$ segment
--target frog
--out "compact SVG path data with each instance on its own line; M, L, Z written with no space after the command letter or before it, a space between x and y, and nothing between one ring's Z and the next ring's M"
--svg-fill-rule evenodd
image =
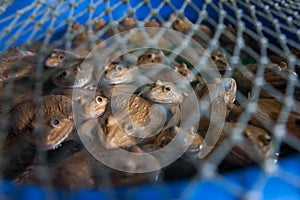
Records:
M152 20L147 21L144 26L147 27L157 27L157 28L161 26L155 19L150 19Z
M224 44L233 44L236 39L237 35L237 30L232 24L231 24L224 25L224 27L223 32L220 37L220 41ZM255 44L256 43L251 42L250 36L244 32L243 31L242 35L244 42L248 45L250 45L254 50ZM233 35L233 41L231 38L224 34L225 32L230 34Z
M277 64L275 63L267 64L264 73L264 78L265 82L276 88L280 90L286 86L289 74L294 76L297 77L297 74L289 69L288 68L285 62L282 62ZM258 69L259 65L260 64L256 63L254 64L250 64L246 65L247 69L251 72L236 70L233 72L233 76L236 80L240 88L247 90L251 89L252 87L252 81ZM273 98L271 97L273 96L263 89L260 94L260 96L266 98L264 97Z
M297 57L297 59L300 59L300 50L295 48L292 48L291 53ZM300 72L300 65L297 63L296 63L295 67L295 71L299 76Z
M112 184L115 186L137 185L139 185L142 183L147 183L152 184L156 182L157 181L160 174L160 170L153 171L147 170L151 172L143 173L132 173L126 172L128 169L138 171L142 169L159 169L160 167L160 163L155 156L148 154L144 154L144 152L140 147L136 146L132 146L132 147L128 149L131 152L136 153L143 154L143 158L141 159L135 159L134 157L128 156L125 160L123 159L120 160L120 166L122 166L124 170L123 172L118 171L116 170L112 170L110 174L111 176Z
M17 84L15 84L12 88L10 93L7 96L5 89L7 88L0 88L0 103L1 101L0 108L0 113L4 112L3 111L3 110L8 112L9 113L16 107L23 102L29 100L31 100L34 95L34 90L29 87L27 87ZM5 105L5 108L2 106Z
M89 161L90 157L87 151L81 148L81 150L72 155L67 157L58 163L52 166L42 165L33 165L27 168L28 169L13 181L17 184L31 184L47 187L49 188L62 189L69 191L79 189L95 188L95 183L93 175L93 170L92 166ZM49 172L51 173L51 177L49 179Z
M272 138L271 134L267 131L259 127L253 125L230 122L225 122L224 126L218 141L211 153L213 153L215 149L224 142L231 136L233 128L239 126L244 127L242 134L243 143L235 145L231 148L230 152L229 152L224 160L232 165L243 166L247 165L252 164L256 162L260 163L267 159L273 159L275 162L277 159L277 155L274 148L272 144ZM213 154L208 154L206 158L207 160Z
M3 143L1 147L2 152L1 153L2 158L3 156L1 171L1 175L2 179L8 180L12 180L24 172L24 171L30 164L34 162L36 151L36 150L32 145L25 141L20 139L20 138L15 135L11 133L5 133Z
M162 63L166 61L166 58L164 54L161 50L149 49L148 50L138 57L137 64L136 64L137 66L144 65L142 66L147 66L147 64L160 63ZM150 66L152 66L151 64Z
M94 23L93 24L93 28L92 28L95 35L101 38L111 37L116 34L114 32L114 31L111 27L110 23L108 23L103 19L99 18L101 19L95 19ZM105 30L104 31L104 32L101 31Z
M214 101L218 102L218 100L219 100L227 105L225 106L229 109L232 109L234 101L235 101L237 86L237 84L234 78L224 78L222 79L218 78L214 78L205 88L201 88L201 90L199 91L195 91L199 94L197 94L201 101L202 100L203 100L209 96L209 92L213 92L216 89L222 85L220 84L222 84L224 88L224 92L222 93L217 93L217 97Z
M196 30L195 31L192 37L193 39L202 45L206 47L208 44L207 39L212 38L213 34L210 28L204 24L200 24L198 29ZM185 34L189 34L192 29L194 25L188 18L184 17L178 17L173 21L172 26L172 28L175 30ZM173 20L172 18L176 15L172 14L169 16L169 20Z
M134 185L138 185L148 183L153 184L158 180L160 173L160 163L155 156L149 154L145 154L143 150L139 146L135 145L126 149L128 155L120 157L111 158L111 161L115 163L118 167L118 169L109 168L105 166L100 162L96 160L92 161L92 163L94 170L94 174L95 180L97 184L97 187L103 187L107 186L107 181L115 187L124 186ZM119 149L111 149L106 151L106 155L118 155ZM140 157L135 157L135 154L139 154L143 156ZM135 171L138 173L131 173L131 171ZM143 171L150 171L148 172L140 173ZM159 169L154 171L153 169Z
M151 102L136 94L129 92L129 93L114 95L111 103L113 107L112 110L113 116L110 116L107 121L103 126L102 130L103 129L107 136L115 137L117 138L113 140L119 139L121 134L121 141L130 142L130 144L141 139L159 131L165 123L166 119L166 112L164 108ZM125 137L126 140L122 139Z
M72 47L73 47L78 51L85 54L86 55L88 55L89 52L92 51L95 46L101 44L99 45L103 45L103 47L106 45L101 38L97 37L95 34L93 29L88 29L82 25L77 22L73 24L71 29L71 33L76 35L72 41ZM98 25L101 23L97 22L99 23Z
M31 144L36 146L42 149L54 149L70 134L73 129L73 123L71 105L71 100L67 96L61 95L46 95L39 100L42 102L42 107L38 107L31 101L26 101L19 105L13 110L12 127L12 133L22 138L27 141ZM41 120L36 118L41 115Z
M0 66L1 67L0 74L0 82L5 84L6 83L11 80L12 81L17 81L22 79L28 77L33 70L35 64L22 61L14 63L13 61L5 62L7 61L1 61ZM20 69L19 65L23 67ZM15 64L18 63L18 66Z
M139 70L137 66L132 65L128 64L125 62L114 62L109 65L104 66L104 75L103 77L104 81L109 83L110 84L126 84L134 82L134 80L138 78L137 76L139 75Z
M41 97L42 107L37 107L32 100L24 101L13 109L10 116L11 125L9 131L5 136L2 152L5 159L4 162L4 167L2 173L3 177L10 179L14 178L33 162L36 157L37 149L44 151L50 151L58 148L67 137L69 137L73 130L73 124L70 99L65 96L59 95L50 95ZM37 116L41 116L40 120L37 119Z
M220 41L223 43L227 44L229 43L233 43L233 42L228 36L224 34L225 32L228 33L232 34L235 38L237 35L237 31L235 27L234 28L232 24L226 24L228 25L224 25L224 29L220 37Z
M300 50L295 48L292 48L291 51L292 54L299 58L300 58Z
M87 119L99 117L103 115L108 105L108 98L101 94L97 94L94 98L93 97L91 102L90 99L84 98L84 97L79 99L78 102L81 108L79 112L82 119Z
M177 85L175 83L167 81L163 81L157 80L143 95L147 99L152 102L162 106L167 112L167 121L163 130L178 124L180 123L182 116L181 106L185 98L189 96L187 92L189 91L187 89L185 93L185 91Z
M60 87L67 88L87 88L93 79L93 73L92 73L94 69L90 64L86 63L75 63L71 68L62 70L55 74L51 79L54 84ZM84 74L83 72L84 69Z
M83 31L84 27L80 24L77 22L76 22L72 25L71 29L71 33L73 34L77 33L76 34L73 40L72 39L73 44L76 48L78 46L83 42L81 41L85 41L88 37L88 35L86 31ZM81 32L78 31L81 30Z
M186 151L186 153L192 153L199 152L201 148L201 146L203 142L203 137L195 132L194 128L192 127L187 129L181 128L175 125L173 126L171 126L166 129L163 129L160 133L155 136L153 136L154 138L152 142L154 147L150 150L153 151L162 148L170 143L174 138L180 131L184 131L186 132L188 137L184 139L183 143L184 142L189 142L191 143L189 147ZM150 144L151 140L151 138L149 141Z
M74 53L71 51L64 50L60 49L54 49L50 54L50 55L45 61L45 66L49 67L62 68L69 68L71 67L73 63L81 63L84 61L85 57Z
M86 188L93 188L95 187L95 183L93 175L93 171L92 167L90 163L90 157L91 157L87 151L83 149L82 150L71 156L67 158L58 164L58 166L55 166L55 172L53 180L53 184L56 188L60 188L70 190Z
M165 109L161 106L150 101L137 94L132 94L123 94L119 96L114 96L116 104L113 104L116 106L114 114L120 119L125 118L126 117L132 121L134 125L136 125L138 129L135 131L142 132L139 134L143 134L147 135L149 131L153 131L162 126L165 122Z
M263 128L271 132L273 132L274 125L276 124L280 124L285 125L285 129L287 132L287 134L289 134L299 138L300 136L300 125L299 127L300 114L296 110L292 110L289 114L288 112L288 117L286 123L284 122L278 121L281 111L283 107L283 103L276 99L264 98L259 98L257 104L257 108L256 113L250 120L250 124ZM294 100L296 105L299 106L300 102L296 100Z
M29 51L21 50L18 46L14 46L9 49L1 54L0 67L0 83L3 84L7 83L9 81L16 81L29 77L30 74L33 70L37 62L37 54L33 52Z
M154 19L151 19L147 21L144 25L145 29L146 27L147 34L148 34L150 38L154 38L158 33L157 29L161 27L161 25L158 21ZM163 39L165 38L160 37L157 42L158 43L162 45L164 45L164 42L167 42ZM141 39L139 40L144 41L145 39L143 35L142 35L138 35Z
M191 21L187 20L189 19L185 17L178 17L173 21L172 26L172 28L177 31L187 34L191 30L193 25ZM173 20L173 19L175 16L176 15L172 14L169 16L169 20Z
M274 53L270 53L269 55L268 53L268 59L271 60L269 61L273 63L277 63L286 62L287 64L287 60L279 55Z
M241 37L239 38L240 42L242 38L244 45L251 48L258 53L260 53L258 47L257 49L257 44L258 43L252 42L257 40L257 38L253 38L252 36L247 33L243 31L239 34L238 31L235 26L231 24L226 24L228 25L224 25L223 31L220 37L219 41L220 41L222 46L225 47L226 50L230 52L230 54L233 54L236 46L238 37ZM242 48L239 53L243 63L246 61L248 63L252 63L258 59L252 57L252 55L250 55L248 51L247 51Z
M210 26L208 26L204 24L200 24L199 27L198 31L197 29L196 31L192 37L192 38L205 48L209 47L208 46L208 43L211 38L213 38L213 34L214 35L212 31L209 27Z
M236 96L237 86L236 81L232 78L226 78L222 79L216 78L204 88L199 91L196 91L197 94L200 100L201 101L205 101L209 100L209 109L208 113L212 113L212 112L217 115L218 115L218 112L222 112L219 115L223 115L219 117L222 117L227 118L230 112L234 107L234 104ZM205 134L209 126L210 122L206 117L200 119L199 124L198 130L202 135ZM215 98L212 100L210 99L212 94L213 97ZM224 88L224 91L220 90L222 88L222 84ZM223 112L225 108L226 109L224 114ZM219 110L222 109L221 111Z
M81 45L87 41L89 37L89 34L92 34L88 32L90 31L86 31L84 27L80 24L77 22L72 25L71 32L72 34L76 34L73 40L72 41L72 45L73 43L74 47L77 47Z
M268 73L268 70L265 71L265 77L266 81L275 87L280 87L284 85L285 87L284 81L284 79L286 83L287 82L288 76L291 75L296 76L294 77L298 78L298 75L293 71L289 69L286 62L282 62L278 63L276 65L272 64L272 70L270 74L266 74ZM276 72L277 74L273 73Z
M228 60L225 53L223 53L217 50L215 50L211 53L210 57L215 64L220 73L224 74L224 72L230 69L229 61Z
M146 93L146 97L150 100L156 103L182 103L185 96L187 96L187 94L178 88L174 83L166 81L157 80L154 84L150 89L150 91Z
M96 36L100 36L101 37L105 36L110 37L114 35L114 31L110 28L109 29L109 24L103 19L99 18L101 19L95 19L94 23L93 24L93 31ZM99 33L103 30L104 30L105 28L105 30L104 34L99 35Z
M19 46L11 46L8 50L1 52L1 60L5 60L7 61L14 60L18 59L22 57L22 58L27 57L34 57L36 56L36 52L29 50L25 50L23 49Z
M225 24L227 25L224 25L223 31L220 37L219 41L221 42L222 46L226 49L231 52L235 52L234 51L236 44L238 36L239 38L238 31L235 25L229 24ZM244 31L240 32L242 33L239 33L241 36L244 44L249 47L251 48L258 53L261 53L257 50L260 48L257 48L257 44L258 43L252 42L257 40L257 38L254 38L249 34ZM246 59L248 55L250 57L252 56L248 54L248 52L241 49L240 56L241 57Z
M180 73L187 81L191 82L196 80L196 78L195 74L193 74L192 70L187 67L187 64L183 63L174 63L173 68L174 68L176 72Z
M281 63L283 62L288 63L288 59L282 55L278 55L280 54L274 52L270 52L268 55L269 60L273 63ZM296 58L296 59L298 58L299 60L300 56L300 51L298 49L292 48L291 50L291 54L297 57ZM299 76L300 72L300 66L296 61L294 68L294 69L298 76Z
M102 127L102 130L97 132L102 145L107 149L111 149L123 147L123 148L128 147L130 147L136 144L139 140L136 138L132 136L132 132L136 129L134 124L126 121L127 122L121 122L121 123L120 127L116 119L113 115L109 115L109 116L106 123L105 122L105 127Z
M96 19L94 22L93 27L93 31L97 33L99 31L104 28L107 24L107 22L105 20L101 19Z
M23 50L32 52L37 54L44 53L48 52L48 50L43 50L43 48L45 44L41 41L33 41L35 42L31 42L28 44L24 44L24 45L22 44L21 46ZM47 44L50 50L52 48L51 44ZM41 51L46 51L44 52Z
M57 88L53 90L52 90L51 94L59 95L63 95L67 96L71 99L73 98L73 106L76 107L76 112L72 113L74 114L78 114L78 118L79 117L84 120L94 118L101 117L99 116L103 115L107 108L109 102L108 98L104 95L102 91L94 91L86 89L76 89L76 94L80 94L79 96L75 95L73 96L73 89L65 89Z
M130 17L125 17L122 21L118 26L118 30L120 33L134 28L136 27L136 20L134 18Z

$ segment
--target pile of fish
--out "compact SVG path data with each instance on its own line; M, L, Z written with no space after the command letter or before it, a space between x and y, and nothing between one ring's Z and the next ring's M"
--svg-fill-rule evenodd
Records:
M84 64L84 60L93 47L103 41L97 37L97 32L107 28L106 35L111 36L115 33L103 19L95 21L92 32L86 30L78 23L74 24L71 31L75 36L72 42L75 50L93 36L95 43L75 51L55 48L49 50L47 58L43 60L44 74L39 74L39 43L35 44L30 48L13 47L1 53L0 70L0 111L3 130L1 173L2 178L11 180L18 184L34 184L50 187L70 189L104 187L108 185L119 186L159 182L169 176L175 177L186 171L198 170L202 162L214 160L215 153L220 152L220 148L228 149L222 160L229 166L242 166L276 159L280 152L274 129L279 124L286 136L298 140L300 136L300 112L284 110L283 98L291 76L297 81L297 66L295 71L289 69L284 59L270 54L269 59L274 63L267 64L262 74L263 80L270 86L270 90L262 89L259 93L251 89L260 84L254 81L261 65L256 61L242 66L247 70L233 69L228 60L228 52L232 51L235 43L222 33L220 43L228 51L218 50L213 51L210 56L223 78L216 78L205 84L200 74L195 72L192 66L181 59L171 60L167 59L170 52L150 48L143 52L133 52L129 62L126 56L121 56L104 68L104 72L93 98L85 98L85 94L89 95L94 74L90 72L78 77L80 71L89 69L89 65ZM169 144L175 136L183 131L189 136L191 144L179 160L167 167L153 172L136 174L119 171L105 166L91 155L82 143L74 122L74 113L72 109L72 93L74 88L83 94L75 100L78 105L77 115L83 122L79 128L87 132L92 131L98 144L104 148L112 151L119 148L132 152L148 152L157 150ZM181 87L173 82L149 79L145 85L129 95L128 100L123 97L130 89L130 85L141 78L140 67L146 65L150 67L156 64L165 64L187 82L200 102L209 99L209 91L218 91L221 86L225 89L215 94L215 99L208 104L207 110L213 107L222 109L225 114L225 124L215 146L209 154L203 158L199 158L210 122L209 117L202 117L196 126L183 129L180 126L182 111L180 105L190 95ZM207 26L201 25L192 38L207 48L209 39L213 37L213 31ZM193 24L185 18L175 18L171 14L172 29L186 34L191 31ZM137 128L148 127L149 123L162 127L156 135L149 137L134 137ZM142 163L137 160L120 157L121 168L143 168ZM116 28L121 32L137 27L136 21L128 16ZM117 117L113 112L112 97L128 113L119 112ZM156 105L162 106L167 117L159 114L151 116L152 107ZM158 169L161 163L153 156L149 155L149 164ZM154 18L144 24L148 27L162 27ZM229 25L224 28L235 37L238 32ZM249 47L254 45L248 37L243 35L245 42ZM300 105L296 98L292 96L294 108ZM96 118L101 128L95 129L93 122ZM241 129L240 135L233 131L237 126ZM39 76L43 76L43 83L37 82ZM189 162L193 164L193 170L184 162ZM116 97L112 95L113 91L121 94ZM146 129L138 134L145 136ZM249 116L254 115L247 120L243 115ZM246 52L242 52L240 57L245 56ZM237 93L241 96L237 102ZM189 170L179 170L185 167ZM279 117L285 115L286 119ZM250 92L250 98L246 97Z

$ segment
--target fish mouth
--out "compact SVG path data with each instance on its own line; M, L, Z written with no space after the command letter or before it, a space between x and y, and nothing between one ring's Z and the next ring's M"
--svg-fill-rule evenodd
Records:
M106 83L113 84L112 81L113 83L112 79L109 78L105 76L104 75L103 79Z
M160 97L160 95L159 94L161 93L159 93L154 94L148 94L147 97L149 99L153 102L163 104L169 104L178 103L181 102L177 99L175 100L172 98L167 99L167 98Z
M76 78L73 80L70 81L73 82L73 87L82 87L91 82L92 78L92 74L88 74L90 75L86 78L87 77L83 78Z
M54 150L62 146L64 140L68 137L70 133L67 134L56 143L48 148L50 150Z
M60 67L64 67L62 65L62 62L58 61L54 62L55 61L47 61L46 59L46 66L52 68L58 67L56 68Z
M67 79L63 81L59 80L55 80L55 84L61 87L74 88L79 88L84 86L92 79L90 78L86 79L82 79L70 78L72 79Z
M104 112L104 110L102 109L100 109L96 111L96 108L94 112L85 113L81 113L80 116L82 119L88 119L95 118L101 116Z
M80 76L76 77L78 76L76 75L73 77L59 78L59 75L57 75L52 78L52 82L56 85L65 88L78 88L83 87L90 82L91 82L92 78L92 74L89 74L89 76L84 78L80 78Z
M32 137L32 135L25 135L27 141L31 144L35 146L44 151L50 150L54 150L60 147L63 141L65 141L68 136L69 136L73 129L73 125L70 127L69 127L67 131L60 131L65 133L64 134L60 134L51 132L51 131L41 138L38 137L38 136L35 138ZM36 133L37 135L40 133ZM50 135L52 136L49 136Z
M110 84L116 84L129 83L130 82L130 78L129 80L127 79L117 78L119 77L112 78L104 77L104 79L103 77L104 81Z
M93 102L93 103L83 106L81 110L78 113L80 117L80 118L85 119L89 119L101 116L105 111L106 109L107 103L103 102L102 105L98 105Z
M47 150L54 150L60 147L63 141L65 141L68 136L69 136L73 129L73 123L69 121L71 120L66 119L62 120L61 119L62 129L56 130L49 130L46 135L45 134L43 141L45 141L41 144L38 145L41 146L42 149Z

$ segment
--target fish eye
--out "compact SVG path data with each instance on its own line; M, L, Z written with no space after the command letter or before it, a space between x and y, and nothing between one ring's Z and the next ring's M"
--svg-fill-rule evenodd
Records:
M102 97L98 96L97 98L97 102L102 103L103 101Z
M232 82L231 81L227 81L226 85L225 83L225 88L226 90L230 90L232 87Z
M213 55L212 54L211 58L214 62L215 61L217 60L217 56Z
M294 122L296 126L300 127L300 119L296 119Z
M31 131L31 134L34 130L34 128L32 124L29 124L27 128L30 133Z
M176 131L175 130L175 128L176 127L173 126L169 127L169 131L172 132Z
M63 71L57 75L57 78L63 78L67 76L68 75L67 71L63 70L65 71Z
M55 121L54 119L52 123L54 123L52 124L56 126L59 125L60 121L58 119L55 119Z
M169 92L170 90L171 92L171 87L169 86L165 86L164 89Z
M61 60L64 59L64 55L59 55L58 58L59 59Z
M132 131L133 129L133 127L130 123L130 125L128 125L126 129L128 130L126 131Z
M272 67L272 70L275 72L280 72L281 70L282 69L278 66L276 65Z
M62 76L66 76L67 74L67 72L65 71L63 71Z
M122 71L123 67L119 65L116 67L117 71Z
M154 58L156 56L151 53L149 53L148 55L147 53L147 57L150 59Z

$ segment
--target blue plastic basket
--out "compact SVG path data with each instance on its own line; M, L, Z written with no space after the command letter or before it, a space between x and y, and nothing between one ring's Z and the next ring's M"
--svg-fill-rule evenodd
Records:
M0 182L0 199L72 199L76 200L87 199L111 199L115 198L128 199L235 199L242 196L252 199L258 198L265 199L300 199L300 156L296 155L279 161L278 168L275 172L268 174L263 173L260 168L254 167L223 174L220 178L196 180L185 180L177 182L167 183L161 186L145 185L137 187L119 188L114 191L87 190L68 192L58 190L56 191L50 191L43 188L32 186L16 186L9 182ZM11 45L18 45L30 39L43 38L47 37L48 31L51 27L56 31L54 35L57 38L62 36L65 30L64 22L71 16L76 16L72 19L81 23L85 22L90 18L96 16L105 11L106 6L116 6L112 11L112 19L106 13L101 17L107 21L116 20L125 15L130 10L135 13L136 19L143 20L149 13L149 7L144 5L140 6L135 10L131 10L142 2L141 0L130 0L128 4L120 0L111 0L108 2L99 2L91 0L83 0L75 2L69 0L61 4L60 9L53 8L52 17L48 16L39 15L30 22L24 25L24 21L30 19L32 12L43 13L55 1L51 0L46 1L40 0L39 8L29 6L35 1L31 0L15 0L9 7L5 2L0 7L0 29L2 33L0 37L0 50L6 49ZM166 5L159 7L161 0L149 0L152 9L158 8L157 15L165 19L173 12L172 6ZM298 25L298 33L292 32L287 29L283 28L281 32L299 48L300 28ZM188 17L191 21L196 21L199 15L194 8L189 5L184 10L184 15ZM27 30L27 28L33 27L36 21L40 21L43 23L36 29L32 29L33 31L22 32L20 37L12 38L19 29ZM219 13L211 7L207 7L206 11L209 17L218 21ZM97 6L94 11L94 16L90 16L85 10L89 8L90 2L94 2ZM171 0L170 2L176 9L180 10L183 3L183 0ZM264 27L272 28L272 24L265 18L258 19ZM191 0L200 10L204 4L199 0ZM234 15L236 12L230 8L225 6L224 9L228 15ZM255 24L251 23L246 19L244 19L245 25L250 29L254 29ZM244 7L242 1L238 1L240 9L246 13L250 12ZM278 17L280 23L287 24L287 19ZM16 19L20 26L14 27L10 26ZM17 12L25 8L31 8L23 13ZM72 10L69 5L73 3L76 7ZM277 40L271 34L269 40ZM218 1L213 0L210 4L218 4ZM263 9L256 6L256 9Z

